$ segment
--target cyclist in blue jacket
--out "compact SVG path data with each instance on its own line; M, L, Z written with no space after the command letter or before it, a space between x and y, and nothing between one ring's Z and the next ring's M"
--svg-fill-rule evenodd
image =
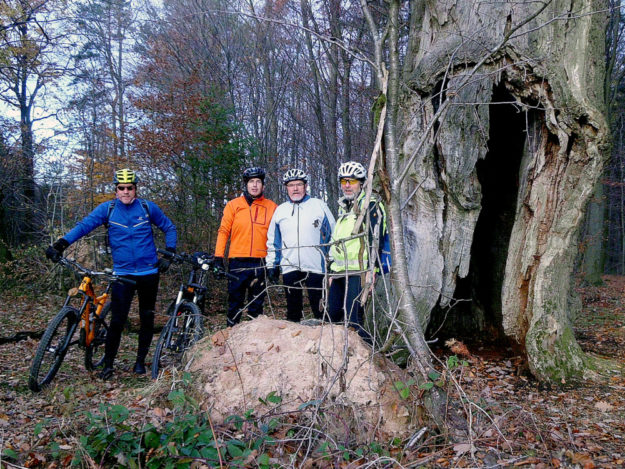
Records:
M108 227L108 239L112 254L115 274L126 277L134 281L135 285L119 282L113 283L111 306L112 316L105 346L105 354L103 368L99 374L100 378L107 379L113 375L113 365L120 343L123 328L127 320L132 300L136 291L138 295L140 323L137 357L133 370L136 374L146 374L145 361L153 336L154 311L159 281L159 272L163 272L169 267L169 261L163 258L158 259L151 224L155 225L165 233L166 249L172 253L176 251L177 234L175 226L156 204L136 197L138 178L134 171L126 168L116 171L113 181L115 185L116 199L102 203L78 223L75 227L46 250L46 257L57 263L67 247L103 224Z

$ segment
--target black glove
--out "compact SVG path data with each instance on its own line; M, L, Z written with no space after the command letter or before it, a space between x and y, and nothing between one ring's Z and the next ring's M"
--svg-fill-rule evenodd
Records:
M278 267L274 267L272 268L268 268L267 271L267 276L270 281L276 284L279 280L280 274L280 268Z
M216 272L220 274L224 274L225 273L225 269L223 257L214 257L213 264L213 266Z
M156 266L159 273L166 273L169 268L171 264L171 259L176 253L176 247L167 247L165 248L171 256L162 257L158 259Z
M166 273L169 268L171 264L171 260L165 257L162 257L158 259L156 266L158 270L159 273Z
M45 253L47 258L51 260L56 263L59 262L65 249L69 246L69 242L64 239L65 238L61 238L57 240L57 241L47 248Z

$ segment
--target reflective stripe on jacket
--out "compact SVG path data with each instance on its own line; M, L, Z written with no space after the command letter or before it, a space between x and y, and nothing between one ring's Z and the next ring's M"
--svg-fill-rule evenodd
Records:
M215 257L224 257L227 240L231 239L227 258L242 257L266 258L267 253L267 232L272 217L277 205L272 201L262 196L256 199L249 205L245 197L241 196L228 202L225 207L218 233L215 251Z
M139 199L135 199L131 204L116 203L108 219L108 235L114 266L114 273L121 275L127 274L142 275L156 273L157 254L151 224L155 225L165 233L167 247L176 247L177 235L175 226L171 221L154 202L148 201L149 215L147 215ZM109 212L110 200L101 204L75 226L75 227L63 237L71 244L106 222Z
M379 253L375 256L383 257L383 248L387 243L385 242L388 237L386 226L386 215L384 205L372 194L369 206L369 215L365 214L363 222L357 234L352 234L357 220L362 211L366 192L362 190L355 202L348 208L344 205L340 205L337 222L332 234L332 245L330 249L330 257L333 261L329 270L334 272L355 271L363 271L369 268L369 250L376 246ZM368 220L373 214L377 221L367 230ZM385 272L387 267L386 261L384 265ZM342 242L339 240L347 240Z
M326 203L319 199L306 195L301 202L295 203L289 201L278 206L272 218L268 233L267 246L268 252L266 260L268 267L280 266L283 274L297 270L324 274L329 246L320 247L319 245L329 243L335 220Z

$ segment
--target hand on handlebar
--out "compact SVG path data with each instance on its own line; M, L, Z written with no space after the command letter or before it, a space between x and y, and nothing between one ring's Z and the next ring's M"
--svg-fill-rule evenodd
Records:
M159 273L163 273L167 272L176 253L176 247L166 247L165 251L159 249L159 251L164 257L159 258L156 265Z
M221 274L225 274L226 270L225 269L223 257L215 257L213 261L213 269L214 267L216 273Z
M57 241L47 248L45 254L47 258L55 263L59 262L65 249L70 245L64 238L57 239Z

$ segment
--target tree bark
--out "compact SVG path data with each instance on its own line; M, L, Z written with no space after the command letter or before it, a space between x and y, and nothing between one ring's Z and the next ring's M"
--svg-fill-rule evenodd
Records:
M604 272L605 260L605 238L606 232L605 228L606 198L604 192L604 188L603 181L599 181L596 185L591 199L587 206L583 240L582 238L583 252L581 271L584 282L591 285L600 285L603 283L602 276Z
M450 1L412 4L412 16L422 21L411 23L412 48L406 55L408 90L403 97L403 164L409 164L401 192L404 248L419 320L423 326L429 323L435 306L447 306L456 293L457 281L475 273L470 271L471 264L480 265L480 259L472 258L480 241L473 236L485 210L483 196L497 176L484 176L477 167L503 161L514 166L515 178L501 196L514 198L513 210L496 212L494 219L512 217L493 224L493 231L507 224L512 227L497 239L507 241L500 270L504 279L489 279L501 282L500 327L525 350L531 371L539 380L558 381L582 375L592 363L576 343L567 311L577 236L585 206L600 175L604 160L608 135L603 112L604 37L607 16L604 1L580 0L569 2L554 0L546 5L533 2L484 4ZM508 106L510 117L521 112L523 128L507 128L492 121L493 105ZM490 131L495 128L511 136L509 142ZM519 156L517 161L510 155L515 151ZM436 111L447 110L443 118Z

